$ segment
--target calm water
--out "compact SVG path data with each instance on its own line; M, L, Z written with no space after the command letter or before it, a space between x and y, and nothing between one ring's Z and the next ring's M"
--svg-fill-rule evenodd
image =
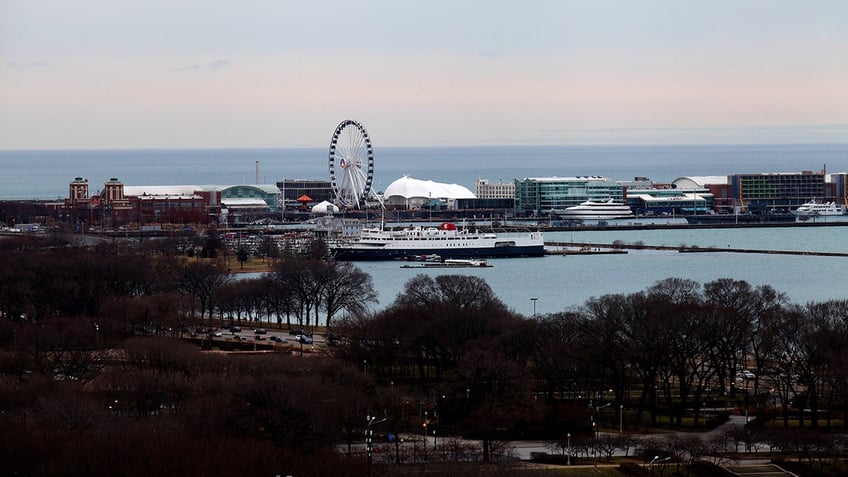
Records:
M685 146L602 146L383 148L375 144L374 190L381 191L405 173L416 178L463 185L473 191L476 178L510 181L514 178L550 176L601 175L620 180L641 176L667 182L681 176L719 175L756 172L793 172L808 170L848 171L848 144ZM67 197L68 183L77 176L89 179L91 192L95 194L110 177L116 177L127 185L229 185L256 182L256 161L259 161L259 183L273 183L282 179L328 179L327 147L294 149L137 150L47 151L0 151L3 172L0 176L0 199L53 199Z
M397 262L357 263L360 267L371 275L379 292L380 308L390 304L409 278L421 272L429 275L454 274L475 275L484 278L494 291L510 308L529 316L533 311L532 297L536 297L536 312L540 314L558 312L584 304L587 299L613 293L638 292L665 278L675 277L692 279L702 284L721 278L742 279L754 285L769 285L786 294L793 303L803 304L808 302L848 298L848 258L807 256L719 253L683 254L671 251L632 251L619 255L557 256L517 259L492 259L493 268L448 270L442 269L402 269ZM640 240L648 245L689 245L743 248L848 252L848 225L841 227L764 228L644 231L559 232L546 234L546 241L578 241L604 243L620 240L630 243Z

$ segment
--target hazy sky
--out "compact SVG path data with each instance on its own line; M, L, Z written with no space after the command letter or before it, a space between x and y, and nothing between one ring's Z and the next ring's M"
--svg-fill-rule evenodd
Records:
M848 1L844 0L655 0L449 1L357 0L0 0L0 149L111 148L326 147L337 123L350 117L366 125L376 146L535 144L640 144L848 142Z

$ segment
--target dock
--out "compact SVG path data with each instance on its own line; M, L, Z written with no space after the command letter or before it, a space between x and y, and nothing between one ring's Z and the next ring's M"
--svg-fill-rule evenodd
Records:
M637 245L623 244L598 244L563 242L546 242L545 247L580 247L576 250L546 250L546 255L577 255L600 254L616 254L627 253L627 250L663 250L676 251L680 253L734 253L757 254L788 255L818 256L833 257L848 257L848 253L840 252L826 252L758 249L679 246L654 246L641 244Z
M484 260L476 259L470 259L466 260L462 259L448 259L443 262L424 262L416 264L411 264L403 265L399 268L477 268L492 268L491 264Z
M574 255L603 255L626 254L629 252L628 251L618 247L614 247L611 245L587 245L583 244L579 249L570 249L546 250L546 255L561 255L565 256ZM546 245L554 245L552 244L546 243Z

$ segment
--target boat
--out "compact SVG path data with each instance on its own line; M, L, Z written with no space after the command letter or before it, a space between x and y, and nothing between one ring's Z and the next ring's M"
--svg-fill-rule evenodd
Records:
M603 201L588 200L576 206L569 207L562 211L551 211L562 218L579 219L605 219L630 218L634 216L630 207L611 198Z
M523 257L539 257L544 255L544 242L543 233L539 231L507 232L483 232L465 227L461 228L450 222L443 222L438 227L430 226L418 226L392 230L386 229L382 226L362 228L358 236L350 239L333 240L328 243L331 254L338 260L345 261L368 260L401 260L416 261L417 257L438 255L445 261L453 259L467 259Z
M481 259L446 259L445 261L440 263L430 262L426 262L415 265L402 265L401 268L491 268L492 266L488 261Z
M444 262L446 266L453 267L490 267L493 266L485 260L481 259L446 259Z
M433 253L435 254L421 255L413 258L416 261L422 262L437 263L443 263L443 259L440 255Z
M835 202L827 202L821 203L814 200L803 204L796 209L792 211L792 214L799 216L834 216L845 215L846 211L846 206Z

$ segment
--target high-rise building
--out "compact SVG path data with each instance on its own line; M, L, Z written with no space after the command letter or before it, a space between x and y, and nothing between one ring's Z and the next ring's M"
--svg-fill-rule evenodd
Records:
M490 183L488 179L477 179L475 186L475 194L478 199L513 199L515 196L515 182L509 182L505 183L501 181L497 183Z

